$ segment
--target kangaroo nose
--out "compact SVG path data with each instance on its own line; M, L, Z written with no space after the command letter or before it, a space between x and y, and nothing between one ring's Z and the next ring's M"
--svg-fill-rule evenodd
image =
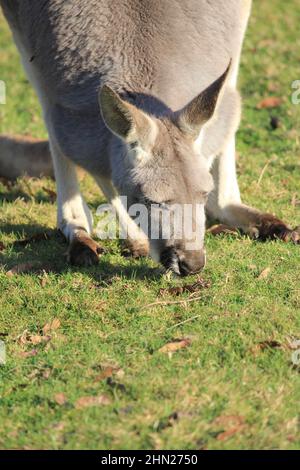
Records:
M183 258L179 259L178 264L181 277L182 276L186 276L190 274L194 274L198 272L203 269L206 263L206 253L204 249L201 249L203 250L187 252Z
M169 247L161 253L160 260L166 269L173 271L176 275L186 276L190 274L194 274L198 272L205 266L206 260L206 253L204 249L199 250L195 251L182 251L176 250L172 247Z

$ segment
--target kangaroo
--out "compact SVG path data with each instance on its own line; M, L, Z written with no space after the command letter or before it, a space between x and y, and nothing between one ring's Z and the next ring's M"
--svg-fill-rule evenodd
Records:
M271 214L263 213L242 203L235 169L235 135L239 125L241 109L237 80L241 50L251 8L251 0L110 0L0 0L1 6L10 26L25 69L38 95L49 137L49 145L57 186L58 226L69 242L69 261L79 265L90 265L97 262L101 247L91 238L93 221L91 214L80 192L76 172L77 165L89 172L117 212L121 226L126 228L133 251L141 256L147 253L180 276L198 272L205 264L204 234L206 218L217 219L223 223L236 227L255 237L289 240L299 243L299 233ZM186 236L176 238L172 230L168 239L153 239L140 230L123 205L121 196L126 196L130 204L140 203L153 204L167 212L176 204L192 206L192 223L198 235L194 249L188 249ZM2 166L9 172L5 143L0 144ZM162 219L155 211L148 220L151 225L160 225ZM45 152L45 172L50 171L46 143L38 142ZM28 151L22 156L29 163ZM196 206L201 216L195 218Z

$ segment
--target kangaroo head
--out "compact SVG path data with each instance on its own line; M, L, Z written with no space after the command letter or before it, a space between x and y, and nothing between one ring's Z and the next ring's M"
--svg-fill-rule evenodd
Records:
M177 274L185 275L197 272L204 267L205 261L204 241L205 227L205 206L208 195L214 186L207 163L196 148L195 141L199 136L203 125L213 117L218 97L229 70L229 66L223 75L195 98L185 107L179 111L160 118L150 115L123 99L105 84L100 91L99 98L102 116L107 126L117 137L113 154L112 174L113 180L120 194L127 196L128 205L137 205L139 214L146 208L146 225L147 229L152 257Z

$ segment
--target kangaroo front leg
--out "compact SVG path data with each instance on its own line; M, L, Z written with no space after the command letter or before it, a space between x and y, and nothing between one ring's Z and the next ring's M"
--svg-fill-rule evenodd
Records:
M299 229L293 229L274 215L269 213L264 213L241 202L237 179L235 161L235 141L233 138L226 146L222 153L215 161L212 169L215 185L215 189L209 197L207 205L207 213L209 217L216 219L223 223L240 229L244 232L255 238L259 238L263 240L269 239L280 239L284 241L291 241L295 243L300 243L300 233Z
M59 228L69 242L68 259L71 264L82 266L88 266L98 263L98 254L102 251L100 247L90 236L93 226L92 215L81 194L78 183L75 165L68 159L63 154L56 144L50 138L50 148L53 160L57 189L57 224Z

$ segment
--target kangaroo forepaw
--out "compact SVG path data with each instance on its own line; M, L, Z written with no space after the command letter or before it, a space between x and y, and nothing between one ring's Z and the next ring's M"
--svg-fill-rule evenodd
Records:
M84 231L79 231L75 236L73 240L70 245L68 252L68 262L73 265L84 267L88 267L97 264L99 260L99 255L104 251L102 247L97 243Z
M125 256L130 256L134 258L145 257L149 256L149 244L147 240L126 240L124 246L125 244L123 251L122 249L122 254Z

